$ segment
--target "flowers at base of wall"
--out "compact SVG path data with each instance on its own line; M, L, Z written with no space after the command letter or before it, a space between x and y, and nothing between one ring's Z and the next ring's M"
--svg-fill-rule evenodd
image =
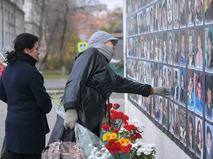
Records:
M128 122L129 118L129 117L122 112L114 110L119 108L121 106L118 104L112 104L110 103L110 125L107 123L108 115L104 118L104 122L102 124L102 141L104 142L105 146L113 156L116 159L154 159L156 155L156 146L153 144L148 144L143 142L142 137L141 123L138 121L132 124Z

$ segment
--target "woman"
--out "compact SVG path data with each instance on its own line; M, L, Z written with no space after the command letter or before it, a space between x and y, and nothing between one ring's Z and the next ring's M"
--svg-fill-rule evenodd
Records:
M38 59L39 54L38 47L38 37L32 34L26 33L18 35L14 41L14 51L8 52L6 54L6 61L7 65L3 73L0 83L0 99L7 103L8 109L5 124L5 130L6 148L7 152L2 157L2 159L41 159L41 153L45 146L45 136L49 131L48 122L47 124L46 114L50 112L52 106L50 97L46 91L44 85L44 81L42 76L36 68L35 65Z
M62 100L65 110L65 120L58 116L55 126L50 139L50 143L58 140L63 130L63 122L65 128L71 128L72 130L76 122L81 124L86 127L98 136L100 135L101 127L102 120L105 112L105 107L106 101L110 96L112 92L126 93L130 93L139 94L146 97L152 94L163 95L161 96L169 95L169 89L164 87L160 87L154 88L147 84L143 84L129 80L118 75L113 72L109 65L109 63L115 53L115 47L118 41L119 40L113 37L108 33L103 31L98 31L93 34L90 38L88 43L89 47L88 49L78 55L77 56L71 73L69 76L65 89L64 95ZM67 129L62 136L62 140L74 140L73 129L71 133L68 129Z

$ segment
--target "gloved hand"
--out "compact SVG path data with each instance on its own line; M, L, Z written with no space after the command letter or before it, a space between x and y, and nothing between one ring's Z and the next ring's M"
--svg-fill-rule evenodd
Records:
M169 96L170 92L170 88L168 87L153 87L154 90L153 95L167 96Z
M78 118L77 112L76 109L67 109L65 113L64 123L64 127L67 129L68 128L73 129Z

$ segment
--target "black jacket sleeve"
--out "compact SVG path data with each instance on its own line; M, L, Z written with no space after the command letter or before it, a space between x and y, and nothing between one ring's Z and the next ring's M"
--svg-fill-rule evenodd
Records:
M151 85L147 84L143 84L135 81L130 80L126 78L124 78L116 74L116 85L114 91L114 92L121 93L128 93L137 94L147 97L150 95L151 91Z
M81 95L89 78L92 74L93 70L95 69L96 61L98 54L96 51L90 48L89 48L79 55L74 63L74 65L72 71L69 76L66 85L64 95L62 100L65 110L70 109L78 109L80 103L81 97Z

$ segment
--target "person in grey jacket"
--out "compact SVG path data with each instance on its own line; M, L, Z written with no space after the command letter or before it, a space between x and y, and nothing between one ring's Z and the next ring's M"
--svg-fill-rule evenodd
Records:
M152 94L160 95L162 96L169 95L169 88L161 87L153 87L147 84L142 84L122 77L118 75L110 68L109 63L114 55L116 46L118 39L113 37L108 33L104 31L96 31L90 38L88 42L89 48L77 55L73 68L68 78L66 85L64 94L62 100L64 106L65 112L65 120L58 116L57 120L50 139L50 143L58 140L61 134L60 130L63 131L63 124L66 129L61 139L65 141L68 140L75 140L73 134L68 131L73 129L77 121L79 123L90 130L98 136L100 136L101 126L102 121L105 111L106 102L112 93L112 92L140 94L141 95L147 97Z

